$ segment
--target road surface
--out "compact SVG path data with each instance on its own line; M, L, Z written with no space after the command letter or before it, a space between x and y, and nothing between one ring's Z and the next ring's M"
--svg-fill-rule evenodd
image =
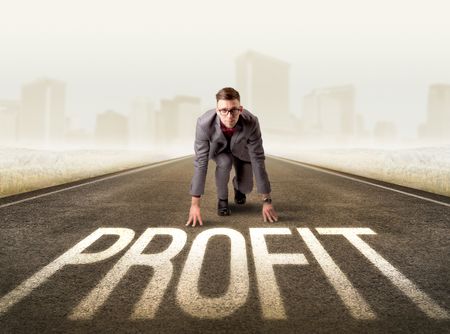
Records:
M208 332L387 333L450 333L450 198L443 197L271 157L265 160L272 186L273 203L279 215L278 223L263 223L260 196L253 190L244 206L231 205L230 217L217 217L214 178L214 163L210 162L205 194L202 198L203 227L185 227L190 203L188 192L193 170L193 157L187 157L145 167L7 198L0 200L0 327L2 333L66 332L70 333L99 332Z

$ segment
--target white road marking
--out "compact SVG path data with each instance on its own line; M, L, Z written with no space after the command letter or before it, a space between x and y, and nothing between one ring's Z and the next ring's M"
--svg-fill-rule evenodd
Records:
M119 252L127 246L133 238L135 234L133 230L125 228L99 228L66 252L32 276L23 282L13 290L0 299L0 315L4 313L15 304L27 296L33 290L45 282L49 278L64 266L70 264L85 264L100 261L110 257ZM119 239L106 250L96 253L81 253L88 247L103 235L119 235Z
M75 185L60 189L41 194L19 200L4 204L0 205L0 208L2 208L29 201L35 199L66 191L69 190L74 189L91 184L111 179L118 177L135 173L149 169L159 167L164 165L169 164L182 160L192 157L190 156L186 156L184 157L177 158L157 163L147 166L140 167L132 170L123 171L113 175L103 177L90 181Z
M183 160L191 157L192 155L178 158L138 168L134 170L121 172L116 174L80 184L57 190L42 194L0 205L0 208L6 207L53 194L80 187L90 184L99 182L121 176L126 175L161 166ZM431 199L426 197L410 193L392 188L367 181L362 180L355 177L344 175L338 172L333 172L320 167L316 167L305 164L301 162L291 160L280 157L269 155L267 155L268 157L310 169L333 175L370 185L383 189L392 191L438 204L450 207L449 203Z
M291 231L287 228L249 228L253 253L254 257L257 281L258 289L264 319L287 319L279 288L277 284L273 266L282 264L303 265L309 264L304 255L299 253L279 253L273 254L269 253L265 239L265 235L290 235Z
M227 228L212 228L201 233L195 238L182 272L177 291L177 299L180 306L188 313L195 317L215 319L230 315L246 302L249 291L249 276L245 240L240 232ZM173 270L172 260L183 248L187 239L186 231L176 228L148 228L100 282L71 313L70 319L92 319L96 312L103 304L132 265L150 266L154 269L153 276L135 306L131 319L150 319L154 317L172 276ZM104 260L123 250L133 239L134 231L127 228L99 228L48 265L26 280L0 299L0 315L27 296L59 270L66 265L88 264ZM289 228L249 228L255 265L258 290L264 319L286 319L286 315L273 269L274 265L283 264L309 264L304 255L297 253L269 253L264 235L288 235L292 233ZM320 235L342 235L354 246L421 310L430 318L441 320L450 319L449 313L441 307L360 238L358 234L371 235L377 234L369 228L315 228ZM353 316L358 319L375 319L375 315L370 307L358 293L309 228L297 228L298 232L309 248L340 297ZM230 282L226 293L220 297L210 298L199 295L198 285L204 256L209 239L216 235L226 235L231 239ZM172 235L172 242L166 250L156 254L142 254L144 249L156 234ZM119 239L107 249L96 253L82 253L103 235L118 235Z
M225 317L233 313L246 302L249 290L249 276L247 262L246 245L245 240L241 233L235 230L228 228L213 228L202 232L195 238L181 274L177 290L177 299L178 303L183 310L192 316L202 318L216 319ZM200 294L198 284L207 244L211 236L222 235L228 236L231 242L230 275L229 285L226 292L222 296L213 298L205 297Z
M69 316L70 320L85 320L92 319L97 311L104 303L114 289L130 268L135 265L150 266L155 270L149 283L145 289L140 299L135 306L131 319L146 319L153 318L158 308L168 284L172 276L173 266L171 259L177 255L185 245L187 237L186 233L182 230L174 228L148 228L138 239L92 291L77 305ZM142 254L147 245L153 238L156 234L172 236L172 241L169 247L162 252L154 254Z
M450 207L450 204L448 203L432 199L422 196L399 190L360 179L342 174L338 172L333 172L320 167L316 167L305 164L301 162L291 160L280 157L272 156L268 156L271 158L292 164L301 166L310 169L337 176L355 181L366 184L371 185L383 189L388 190L399 193L409 196L417 198L445 206Z
M387 261L359 237L358 234L372 235L376 233L369 228L316 228L319 234L334 235L342 235L354 246L376 267L399 289L425 313L429 317L435 319L449 319L449 315L446 310L442 308L436 303L426 294L419 289L414 283L407 278Z
M297 228L298 232L301 236L317 261L331 284L334 288L344 304L350 312L353 317L357 319L370 320L377 318L375 314L364 299L353 286L346 276L336 264L331 257L318 240L313 234L309 228Z

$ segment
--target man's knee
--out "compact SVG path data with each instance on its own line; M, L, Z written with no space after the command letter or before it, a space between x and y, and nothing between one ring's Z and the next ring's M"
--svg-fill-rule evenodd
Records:
M251 171L251 170L244 173L236 173L236 176L234 181L241 192L247 194L251 192L253 188L253 175Z
M220 153L222 154L217 155L214 160L216 163L217 168L219 168L227 171L231 171L232 165L232 159L231 154L224 153Z

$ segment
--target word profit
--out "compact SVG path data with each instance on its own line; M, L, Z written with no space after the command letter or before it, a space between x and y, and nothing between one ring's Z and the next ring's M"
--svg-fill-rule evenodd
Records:
M183 229L154 227L146 229L132 244L136 232L128 228L111 228L105 227L98 229L19 285L0 299L0 316L45 282L60 269L69 265L82 265L95 263L109 258L120 252L131 244L129 248L111 269L68 315L70 320L88 320L93 318L131 267L136 266L147 266L153 268L153 274L132 311L131 319L153 319L161 303L174 271L172 259L182 251L187 241L187 234ZM211 228L203 231L196 235L188 254L175 292L178 305L185 312L193 317L209 319L219 319L230 315L246 303L250 288L246 240L240 232L230 228ZM285 265L305 266L310 264L303 253L270 253L266 241L266 236L275 235L293 235L289 228L278 227L276 228L250 228L249 232L260 304L263 318L279 320L287 318L280 291L275 277L274 266ZM341 235L349 242L423 312L431 319L449 319L449 314L411 281L359 237L362 235L376 235L371 228L347 228L315 228L318 235ZM310 228L303 227L294 229L312 254L329 282L352 317L356 319L371 320L376 319L376 315L369 304L357 290L338 266ZM198 291L202 265L208 243L213 236L224 236L230 239L229 281L226 292L216 297L204 296ZM142 253L154 237L159 235L170 236L171 240L169 246L159 253ZM106 249L98 252L83 252L102 237L107 235L114 235L119 238Z

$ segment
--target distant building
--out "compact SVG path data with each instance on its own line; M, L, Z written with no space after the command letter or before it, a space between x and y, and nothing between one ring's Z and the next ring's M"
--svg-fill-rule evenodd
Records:
M149 148L156 144L157 128L157 113L153 102L149 99L145 97L137 97L132 101L131 110L129 118L129 146L132 148Z
M173 144L175 141L175 137L177 134L179 122L178 113L178 109L176 104L173 100L169 99L161 99L160 104L160 110L157 116L157 140L158 146L165 146Z
M65 102L66 86L64 82L43 78L45 79L39 79L33 82L23 85L21 95L21 107L18 119L18 139L20 143L27 146L40 147L45 147L57 145L61 145L64 139L65 125Z
M384 121L380 121L375 124L374 133L374 138L377 143L386 144L390 144L396 141L397 137L397 129L394 123L392 122Z
M429 87L427 117L426 122L420 126L418 130L420 139L423 139L435 142L443 142L447 143L450 142L450 85L440 84L436 84Z
M303 131L310 136L319 138L323 141L336 141L345 142L355 137L362 129L362 118L355 115L355 93L352 85L341 86L317 89L313 90L310 94L304 96L302 103L302 119Z
M126 148L128 141L128 118L112 110L108 110L103 113L99 114L96 119L95 134L95 140L96 146L106 148Z
M173 100L165 99L161 100L161 109L158 115L158 139L160 144L165 145L188 145L192 146L195 138L195 131L197 118L201 115L201 102L200 98L196 97L178 95Z
M252 51L249 51L239 56L236 60L236 88L239 92L241 96L241 102L244 107L257 116L260 122L261 128L278 132L297 131L297 120L293 115L289 113L289 78L290 64L278 59Z
M196 97L184 96L176 96L174 99L178 109L178 129L177 136L181 142L187 143L185 142L188 141L191 147L195 138L195 133L197 118L202 114L201 105L201 99Z
M357 138L362 139L367 139L370 137L370 133L369 132L366 128L364 122L364 118L362 114L358 113L357 113L355 117L355 134Z
M16 144L17 134L17 120L19 112L20 106L20 102L15 100L0 100L0 145L12 145Z

